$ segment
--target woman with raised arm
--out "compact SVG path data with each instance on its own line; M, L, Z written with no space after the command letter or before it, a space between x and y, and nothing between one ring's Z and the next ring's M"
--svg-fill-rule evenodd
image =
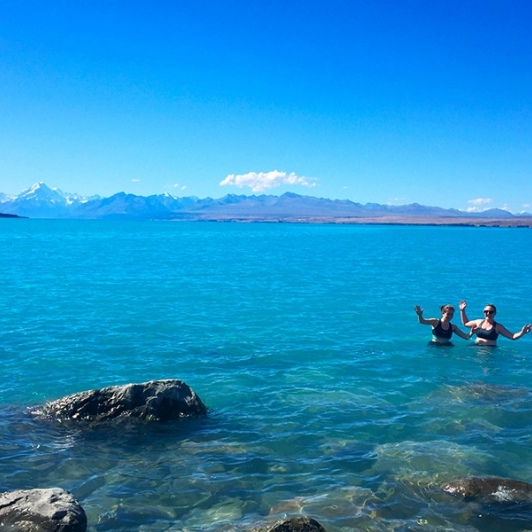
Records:
M418 316L419 323L432 326L432 338L431 343L441 345L452 345L451 340L453 333L466 340L472 337L473 331L468 334L465 333L458 327L450 322L454 314L454 307L450 305L444 305L440 307L441 313L441 318L423 318L423 309L417 305L413 308Z
M467 301L461 301L459 305L462 324L467 327L473 327L472 334L476 334L477 337L475 341L476 345L497 346L496 342L499 334L511 340L517 340L532 330L532 324L525 324L519 332L513 333L507 330L502 324L498 323L494 319L497 311L495 305L491 304L486 304L483 311L484 318L469 320L466 313Z

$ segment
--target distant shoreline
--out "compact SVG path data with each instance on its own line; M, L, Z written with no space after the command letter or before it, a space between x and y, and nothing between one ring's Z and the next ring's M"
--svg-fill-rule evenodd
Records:
M141 219L137 218L117 217L107 218L107 220L159 221L178 222L262 223L276 223L328 225L376 225L429 226L476 227L523 228L532 228L532 217L490 218L470 217L388 216L360 217L356 216L350 217L340 216L336 217L326 216L258 216L249 215L237 216L225 215L211 216L207 215L199 216L195 213L182 213L181 216L169 218L147 218ZM0 213L0 218L28 219L30 217L11 214ZM93 220L96 218L41 218L33 217L33 219L44 219ZM106 218L97 218L105 220Z
M501 218L497 219L493 218L445 217L407 217L391 216L393 217L369 218L363 218L355 220L339 220L335 223L357 223L387 225L419 225L442 226L486 227L532 228L532 218Z
M214 217L204 216L205 217L175 218L167 220L172 222L187 221L253 223L295 223L347 225L401 225L434 226L479 227L524 228L532 228L532 217L492 218L446 217L423 217L401 216L355 217L334 217L320 216L299 217L295 216L277 217L245 216L218 216Z

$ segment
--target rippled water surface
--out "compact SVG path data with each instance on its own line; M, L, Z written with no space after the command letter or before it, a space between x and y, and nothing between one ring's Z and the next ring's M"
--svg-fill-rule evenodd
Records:
M469 475L494 475L532 482L532 334L516 342L501 338L496 349L482 350L456 337L454 347L429 347L430 327L419 325L412 306L421 304L427 317L439 316L439 305L467 298L470 317L479 317L484 304L494 302L499 310L497 319L513 332L532 319L532 233L529 229L263 224L0 220L1 285L0 314L0 453L0 490L59 486L72 492L86 510L90 531L247 530L287 515L306 514L318 520L329 532L356 530L524 530L532 528L532 510L524 506L508 510L457 499L441 491L442 484ZM82 390L162 378L180 378L192 387L210 409L207 418L168 424L94 429L66 428L40 423L27 415L26 408Z

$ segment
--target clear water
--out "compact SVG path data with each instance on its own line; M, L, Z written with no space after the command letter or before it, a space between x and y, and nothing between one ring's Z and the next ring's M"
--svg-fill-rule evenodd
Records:
M486 351L456 337L454 348L429 347L430 327L418 325L413 305L423 305L426 317L439 316L439 305L467 298L470 318L478 317L487 301L498 305L497 319L513 332L532 319L532 233L529 229L263 224L121 222L0 219L1 286L0 311L0 491L58 486L73 492L87 512L90 531L243 530L301 513L314 517L330 532L356 530L523 530L531 528L532 514L526 507L507 512L451 497L440 490L443 483L468 475L496 475L532 482L532 334L514 342L500 337L499 347ZM181 378L196 391L211 411L206 418L169 424L92 430L66 429L36 422L25 409L74 392L106 386L164 378Z

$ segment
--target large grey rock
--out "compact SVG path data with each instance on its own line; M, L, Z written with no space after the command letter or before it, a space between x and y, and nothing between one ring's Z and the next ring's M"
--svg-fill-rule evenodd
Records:
M40 409L34 410L34 414L61 419L82 420L93 422L99 422L119 418L132 418L153 421L166 421L189 417L206 415L207 409L201 400L191 388L181 380L167 379L135 384L108 387L74 394L48 403Z
M87 527L87 518L84 510L74 497L68 492L60 488L21 490L10 492L0 493L0 529L12 532L85 532Z
M443 490L453 495L457 495L467 499L479 499L486 503L511 503L532 502L532 484L525 482L506 478L496 477L475 477L471 476L460 479L456 481L450 482L443 486Z
M296 517L291 517L278 521L273 525L265 529L260 529L260 532L326 532L324 528L315 519L305 516L298 516Z

